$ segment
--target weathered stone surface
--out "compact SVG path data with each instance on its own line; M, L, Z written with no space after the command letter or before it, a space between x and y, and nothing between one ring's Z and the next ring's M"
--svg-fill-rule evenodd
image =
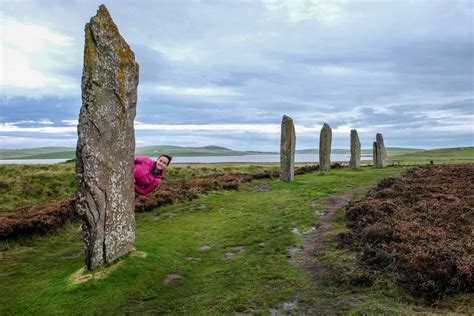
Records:
M96 14L85 27L85 38L84 61L82 80L82 106L79 118L77 147L76 151L77 211L83 218L82 230L86 251L86 263L89 270L108 263L132 250L135 238L133 173L135 141L134 132L134 120L136 113L137 92L139 69L134 55L129 46L121 36L106 7L102 4Z
M329 125L325 123L322 128L320 134L319 154L320 172L324 172L329 171L331 162L330 159L331 152L332 134L332 130Z
M375 166L377 162L377 144L374 140L373 145L373 165Z
M292 119L288 116L284 115L282 119L281 128L281 135L280 158L280 179L283 181L292 181L294 178L294 169L295 151L296 137L294 124Z
M382 134L378 133L376 135L376 167L386 167L387 163L386 160L387 156L386 151L384 144L384 140L383 139Z
M349 166L351 168L359 168L360 166L361 150L361 144L358 135L357 130L353 129L350 134L350 148L351 154Z

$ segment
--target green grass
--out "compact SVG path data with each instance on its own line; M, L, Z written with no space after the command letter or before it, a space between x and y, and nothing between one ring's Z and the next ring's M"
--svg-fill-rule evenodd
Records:
M75 164L67 163L69 164L29 165L0 165L0 212L10 212L22 207L46 202L56 198L75 195Z
M320 220L320 206L314 206L314 199L355 189L372 187L379 180L403 170L391 167L383 169L367 168L360 170L335 170L325 174L312 173L299 176L292 183L264 180L254 182L237 191L216 192L193 201L166 206L136 216L136 248L149 254L146 258L126 257L121 260L122 264L106 278L74 285L69 282L70 277L84 265L84 257L75 255L81 252L83 246L76 225L69 225L56 234L36 237L11 244L4 243L1 254L0 293L0 314L128 314L184 314L189 315L212 314L233 314L237 312L254 312L258 314L269 314L269 309L295 297L302 288L315 295L320 295L329 310L335 312L347 310L348 306L342 300L352 296L370 305L359 306L358 311L414 311L415 302L393 285L381 280L362 296L344 286L339 290L331 284L318 292L303 268L290 265L288 258L288 248L302 244L302 239L291 232L294 227L303 229ZM174 283L165 286L163 281L170 272L182 276ZM337 251L328 246L328 252L320 256L337 261ZM270 182L270 191L254 192L255 185ZM236 252L235 257L225 260L226 254ZM336 227L343 229L345 224L341 221ZM201 250L204 245L210 246L210 250Z
M401 155L389 156L389 162L393 164L415 165L422 164L429 164L432 160L435 164L456 163L474 163L474 147L461 147L459 148L448 148L420 151L412 153L406 154Z

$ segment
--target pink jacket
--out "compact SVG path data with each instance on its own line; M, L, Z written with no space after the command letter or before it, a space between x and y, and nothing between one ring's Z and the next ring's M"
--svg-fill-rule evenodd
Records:
M156 166L156 162L149 157L143 156L136 156L135 159L134 171L135 191L136 192L141 195L145 195L153 191L157 187L158 187L161 181L162 174L156 174L152 173L152 169Z

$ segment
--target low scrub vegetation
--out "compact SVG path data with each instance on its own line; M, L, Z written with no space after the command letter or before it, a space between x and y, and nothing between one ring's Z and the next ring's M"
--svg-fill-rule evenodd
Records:
M361 200L348 206L346 215L353 232L341 236L342 244L361 249L359 260L365 267L386 273L404 288L431 301L449 293L466 292L474 292L474 246L473 242L474 212L474 164L458 165L428 166L411 169L402 176L383 180Z

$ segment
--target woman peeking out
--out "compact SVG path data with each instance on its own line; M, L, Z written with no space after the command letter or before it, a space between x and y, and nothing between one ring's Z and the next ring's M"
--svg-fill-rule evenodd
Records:
M135 192L141 195L145 195L151 192L160 185L162 179L165 175L169 165L171 163L172 157L168 155L160 155L156 161L153 161L150 157L144 156L139 156L135 157L134 164L134 172Z

